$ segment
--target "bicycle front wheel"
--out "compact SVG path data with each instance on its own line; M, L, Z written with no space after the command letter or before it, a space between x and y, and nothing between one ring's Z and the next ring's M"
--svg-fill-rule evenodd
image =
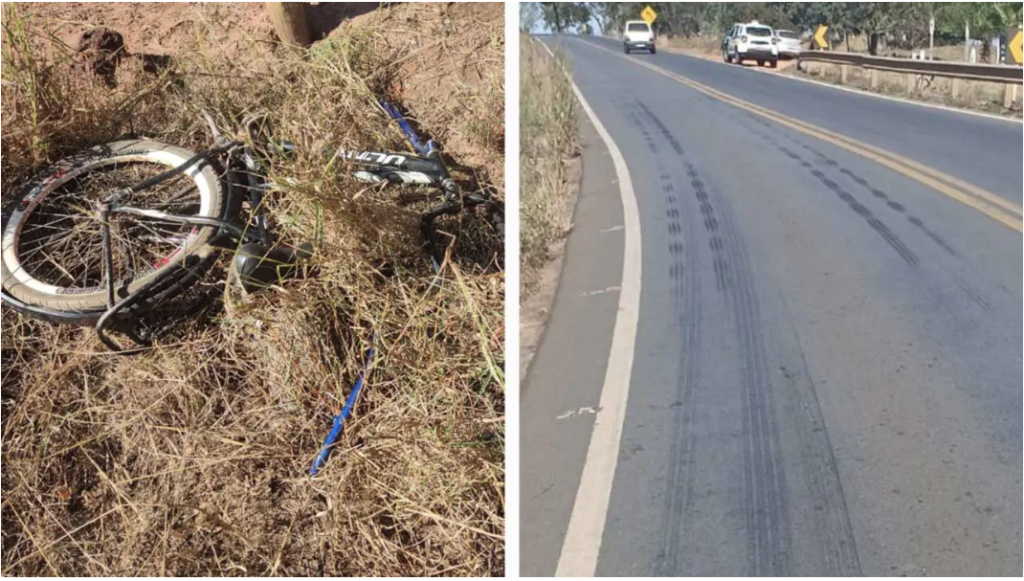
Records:
M23 188L16 201L3 212L1 270L3 291L26 305L53 311L81 314L81 323L90 323L107 310L107 270L99 206L111 196L173 168L179 168L196 154L187 150L150 140L131 140L89 149L59 162ZM208 243L218 230L214 227L196 227L154 219L113 213L109 217L113 266L110 276L115 282L115 300L120 300L155 282L160 291L139 306L145 308L183 291L209 269L216 255ZM141 192L128 194L120 202L135 208L154 210L176 215L223 219L228 204L216 170L209 161L200 161L167 181ZM174 280L160 281L173 275Z

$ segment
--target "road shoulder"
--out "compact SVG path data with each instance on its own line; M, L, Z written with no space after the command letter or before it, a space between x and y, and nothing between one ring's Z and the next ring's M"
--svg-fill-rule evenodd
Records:
M550 260L537 274L537 290L522 304L520 319L520 376L525 384L531 365L546 331L552 309L554 305L564 269L568 238L571 233L571 226L566 236L551 245L549 250ZM580 190L583 170L581 157L577 157L567 162L565 189L566 205L571 215L575 215L576 206Z

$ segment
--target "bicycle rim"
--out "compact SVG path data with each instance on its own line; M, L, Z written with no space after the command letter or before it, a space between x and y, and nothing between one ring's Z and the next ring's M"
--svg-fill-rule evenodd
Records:
M117 192L186 162L192 154L185 150L151 142L123 142L93 150L57 165L50 175L32 186L8 218L3 233L3 286L11 295L29 304L76 311L103 310L106 306L106 278L98 205ZM114 263L113 276L118 297L122 298L160 277L173 264L187 263L208 253L207 243L214 230L116 214L109 217ZM223 210L222 191L216 173L203 161L167 182L146 191L128 195L121 202L134 207L160 210L174 214L219 218Z

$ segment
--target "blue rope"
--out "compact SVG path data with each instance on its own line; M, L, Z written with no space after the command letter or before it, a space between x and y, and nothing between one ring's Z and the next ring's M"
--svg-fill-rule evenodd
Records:
M310 477L316 477L325 467L333 450L337 443L343 430L346 421L350 418L364 384L367 375L373 363L375 351L375 335L371 340L372 344L368 354L366 365L348 398L340 414L334 418L333 428L324 443L309 473Z

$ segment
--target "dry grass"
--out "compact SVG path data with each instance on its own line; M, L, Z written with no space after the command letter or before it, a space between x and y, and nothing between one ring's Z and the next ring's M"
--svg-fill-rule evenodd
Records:
M919 76L914 80L914 93L908 93L907 75L902 73L878 72L879 84L875 92L932 103L1019 117L1021 116L1020 97L1016 101L1012 110L1007 110L1004 106L1004 85L1001 83L967 80L960 81L959 95L953 96L953 78ZM816 79L835 84L841 84L841 67L826 63L815 63L812 75L792 67L790 74L810 76ZM872 92L870 71L850 66L846 86Z
M953 97L953 79L938 77L917 77L913 94L908 94L906 74L880 72L877 92L921 101L1019 117L1021 113L1019 97L1012 111L1003 108L1004 84L966 80L960 82L959 94ZM699 56L715 60L721 60L721 38L703 37L675 37L663 40L666 47L683 51L693 56ZM791 64L780 66L787 74L812 76L819 80L835 84L841 84L840 66L821 63L815 63L815 74L809 75ZM870 92L870 71L851 66L847 82L848 86ZM935 58L948 61L964 61L963 46L937 47L934 52ZM867 53L867 36L850 36L850 47L852 52ZM909 57L909 51L882 50L881 56ZM835 45L836 50L846 51L846 43Z
M528 298L536 283L537 272L549 259L549 247L567 234L571 225L572 206L567 182L567 161L578 155L578 104L570 83L562 69L565 64L564 54L553 60L544 49L525 36L521 40L521 102L520 106L521 150L521 189L522 299Z
M689 51L697 51L706 54L720 56L721 50L721 38L713 36L702 36L696 37L674 36L661 39L665 46L671 48L676 48Z
M49 24L11 12L4 16L2 119L3 201L10 201L15 185L67 152L134 133L197 149L210 145L198 113L208 109L226 126L252 111L269 111L277 134L295 140L303 153L272 168L274 175L295 178L297 187L274 196L271 206L279 234L289 244L314 239L319 247L306 276L260 295L243 296L214 275L204 287L222 297L222 308L188 321L160 339L158 347L133 359L104 355L91 332L40 324L3 309L2 382L2 563L4 576L73 575L492 576L504 572L504 277L500 264L501 247L485 229L448 221L446 228L456 239L441 290L431 290L432 272L418 239L418 211L338 174L320 153L326 146L405 149L400 133L375 106L377 96L396 98L395 83L410 76L411 45L387 42L387 17L346 31L300 55L284 55L230 63L219 56L214 29L196 28L207 49L178 59L173 69L151 76L129 62L118 71L118 86L111 90L78 67L47 31ZM411 106L426 134L473 136L449 151L454 162L474 168L464 183L502 193L501 158L502 109L438 102L429 110ZM355 414L327 471L314 482L304 475L359 371L374 332L380 353ZM501 23L447 41L436 59L449 64L474 59L502 63ZM475 104L503 99L503 88L487 78L477 85L462 83L451 94ZM448 24L421 20L414 43L429 45Z

